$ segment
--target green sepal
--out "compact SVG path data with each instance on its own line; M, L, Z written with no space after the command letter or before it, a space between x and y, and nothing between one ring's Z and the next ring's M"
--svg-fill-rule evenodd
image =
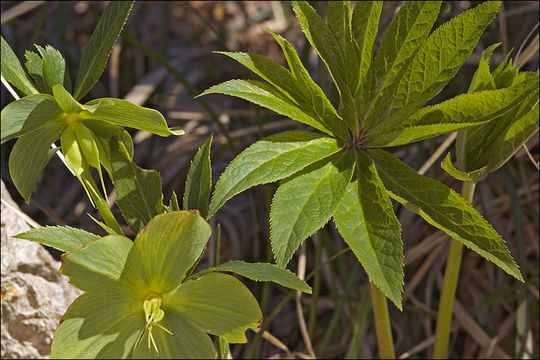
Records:
M65 125L63 120L64 114L52 96L45 94L37 94L24 97L21 99L10 103L3 108L1 112L1 142L2 144L8 140L25 135L45 126L61 127Z

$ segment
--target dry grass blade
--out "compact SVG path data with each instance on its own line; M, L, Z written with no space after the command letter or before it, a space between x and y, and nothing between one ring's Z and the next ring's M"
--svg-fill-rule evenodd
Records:
M40 6L46 2L44 1L25 1L21 3L9 9L10 10L3 11L0 19L0 23L4 24L5 23L26 13Z

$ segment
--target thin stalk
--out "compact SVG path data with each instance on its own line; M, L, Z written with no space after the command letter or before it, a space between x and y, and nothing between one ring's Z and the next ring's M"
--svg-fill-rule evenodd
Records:
M371 299L377 340L379 355L380 359L395 359L395 355L388 309L386 297L377 286L370 281L370 285Z
M102 197L99 189L88 169L80 176L89 190L91 198L95 203L107 226L113 229L117 234L124 234L120 226L111 211L106 200Z
M358 358L358 351L360 340L365 328L367 317L369 313L371 303L370 302L369 291L362 291L362 294L360 302L357 313L357 318L353 330L353 332L346 358L351 359Z
M221 227L219 223L218 223L216 228L216 232L214 245L214 249L213 266L215 267L220 264L220 258L221 236ZM229 351L229 345L227 341L225 341L221 336L216 336L217 354L217 359L227 359Z
M440 299L437 319L435 343L433 357L436 359L444 359L448 357L448 348L452 318L453 305L458 281L462 254L463 244L452 238L446 266L443 286ZM468 203L472 203L476 182L464 181L462 187L462 196Z

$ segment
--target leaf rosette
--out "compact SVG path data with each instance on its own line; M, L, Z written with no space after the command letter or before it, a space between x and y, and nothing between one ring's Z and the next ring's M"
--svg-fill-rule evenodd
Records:
M431 32L442 2L436 1L406 1L390 24L375 56L372 55L382 5L380 1L357 2L352 12L349 1L330 1L327 22L306 1L293 1L292 6L304 34L326 66L340 96L339 107L335 108L318 85L312 80L293 46L280 35L272 34L282 49L289 69L256 54L221 52L244 65L266 81L234 79L211 87L200 95L223 94L239 97L314 128L321 132L289 131L269 136L250 146L234 159L220 177L212 196L207 218L211 217L233 196L255 185L281 181L273 199L270 217L270 232L272 249L278 266L285 267L302 242L333 218L338 230L359 260L373 283L400 309L403 286L403 250L400 225L393 212L389 196L416 212L427 221L493 262L517 279L523 279L503 240L483 217L459 195L439 182L420 175L381 148L406 144L450 132L487 124L519 107L538 86L538 73L503 88L464 94L432 106L422 107L446 86L472 52L485 29L498 12L500 2L488 1L459 15Z
M241 282L232 276L213 271L190 277L186 275L203 252L211 232L209 224L195 211L174 211L156 216L139 232L134 241L118 234L92 240L85 245L64 255L61 272L69 276L71 282L85 292L68 309L56 331L52 346L51 355L55 358L151 358L158 356L164 358L215 358L215 352L213 344L208 334L218 335L230 343L246 343L245 330L258 327L263 316L255 298ZM144 336L148 336L148 341L141 341Z

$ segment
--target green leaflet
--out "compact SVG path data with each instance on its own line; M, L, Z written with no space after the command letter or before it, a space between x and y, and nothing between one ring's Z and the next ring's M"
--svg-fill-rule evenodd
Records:
M471 81L469 88L468 93L484 90L491 90L496 88L494 80L489 67L489 61L491 56L493 52L501 43L497 43L490 46L483 51L481 57L478 67Z
M1 141L2 145L6 141L27 134L48 124L56 124L60 125L63 116L62 111L58 106L55 100L52 96L44 94L37 94L27 96L19 100L10 103L3 108L1 112Z
M511 87L503 89L479 91L479 92L463 94L436 105L423 108L414 113L407 120L402 121L393 128L385 132L381 132L376 129L367 135L367 143L371 146L391 146L400 145L452 131L458 130L488 122L510 111L520 104L531 92L538 88L538 77L531 76L526 80Z
M517 279L523 281L517 266L505 245L504 241L481 215L460 196L452 190L435 180L417 174L414 170L383 150L371 150L367 153L373 160L380 178L391 197L410 208L414 208L428 223L442 230L471 249L492 262Z
M14 52L6 41L2 35L1 40L1 74L6 80L26 95L39 94L32 81L27 75L25 71Z
M442 90L442 89L457 72L473 50L484 30L496 15L500 5L500 1L487 1L470 10L464 12L438 28L430 35L417 52L400 81L388 113L387 118L379 120L373 130L381 132L390 129L400 122Z
M113 293L85 293L76 299L70 306L56 330L51 349L51 359L74 359L113 358L117 359L128 358L140 331L145 325L143 313L137 305L138 301L135 297L125 296Z
M380 46L372 65L369 69L362 91L362 100L371 102L371 104L360 104L365 115L365 126L367 131L377 124L387 111L401 79L428 35L437 17L441 1L407 1L393 19ZM371 105L369 112L366 106Z
M320 57L326 65L337 87L341 97L340 112L343 118L351 130L356 133L358 128L358 124L354 94L358 83L359 67L352 44L350 29L350 9L348 15L344 16L343 5L336 5L341 7L336 16L339 20L332 19L333 24L338 27L337 22L342 23L341 28L348 29L347 40L338 39L330 28L310 5L304 1L293 1L292 5L305 36L316 50ZM340 41L344 41L345 47L340 48Z
M212 183L211 174L210 151L213 136L211 135L198 150L192 162L187 176L183 201L183 210L198 210L204 219L208 213L209 199Z
M126 221L134 233L138 233L140 229L150 221L154 216L163 213L163 197L161 189L161 178L158 172L151 170L145 170L134 164L125 143L117 137L112 137L109 142L110 150L111 179L112 179L117 196L117 203Z
M226 341L236 343L246 343L245 331L249 328L258 328L262 319L262 313L256 300L246 287L237 279L229 275L212 272L196 280L187 280L174 290L163 295L163 300L167 305L164 310L169 311L190 323L215 335L223 337Z
M487 175L487 165L481 168L470 172L464 172L459 170L453 165L451 159L449 152L444 159L441 164L441 168L447 172L448 174L457 179L463 181L472 181L477 182L484 179Z
M275 193L270 214L270 232L272 248L278 267L285 267L297 249L305 239L327 223L332 216L351 178L354 167L355 153L351 151L343 151L311 165L284 181Z
M135 242L135 246L144 261L144 269L151 291L157 294L172 290L184 279L186 272L200 256L205 248L211 233L210 225L202 218L196 210L178 211L161 214L153 218L137 235Z
M16 238L24 239L41 243L41 244L49 246L64 252L69 252L81 247L94 240L98 239L100 236L94 234L83 230L66 226L44 226L46 227L36 228L26 232L16 235Z
M263 82L252 80L230 80L211 87L198 96L217 93L234 96L244 99L256 104L267 108L292 119L308 125L328 134L332 135L331 130L327 128L314 118L303 110L294 102L273 86Z
M41 93L45 93L47 92L44 80L43 71L43 62L41 57L36 53L31 51L25 50L25 57L27 60L24 64L29 74L32 79L37 90Z
M87 112L80 115L86 120L96 120L114 125L130 127L140 130L152 132L157 135L165 137L171 135L180 135L184 133L180 128L168 128L166 121L162 114L157 110L141 107L125 100L113 98L100 98L88 102L84 106L98 106L93 113Z
M79 71L75 85L74 96L75 100L81 99L94 85L102 74L110 54L117 39L125 23L133 5L134 1L114 1L109 3L100 18L95 29L92 34L83 54L81 59Z
M341 200L335 211L334 218L338 230L357 257L373 283L401 310L402 306L401 295L403 288L403 251L401 237L401 226L394 214L391 203L371 159L362 152L359 152L353 181L349 183Z
M281 47L286 59L291 72L298 83L298 89L303 92L302 98L295 101L303 101L302 105L304 109L311 109L310 114L326 125L335 135L343 139L348 139L348 132L345 124L320 87L313 81L308 72L302 63L297 53L291 44L285 39L279 35L275 34L270 31L278 43Z
M306 283L298 278L295 274L288 270L269 263L247 263L243 261L231 261L212 268L207 269L193 276L197 278L203 274L213 271L225 271L232 272L255 281L272 281L285 287L301 291L305 293L311 294L312 291L310 286Z
M332 32L329 27L311 6L306 1L293 1L292 6L303 31L306 37L325 63L340 92L342 92L347 87L346 83L356 84L353 77L353 73L357 69L353 67L346 68L347 57L344 49L340 49L340 40ZM350 22L350 12L348 16ZM346 35L350 38L350 33Z
M52 87L57 84L62 84L69 92L71 89L71 84L69 76L69 73L66 68L65 60L58 50L54 49L52 46L48 45L44 48L40 47L39 45L35 45L42 58L42 74L46 91L47 93L52 94Z
M41 127L39 131L33 131L20 137L15 144L9 156L9 169L14 185L28 204L34 186L46 165L54 154L54 152L48 152L52 143L59 139L64 127L64 124L52 123Z
M358 87L362 84L371 64L374 44L378 28L379 18L381 13L383 1L358 1L355 6L352 15L351 26L352 34L352 38L358 61L359 67L358 83L356 93L359 91Z
M340 150L340 145L337 140L324 135L301 131L289 131L267 137L250 146L235 158L224 171L216 185L212 198L207 218L211 218L224 203L235 195L253 186L279 180L290 176L301 170L310 164L334 154Z

